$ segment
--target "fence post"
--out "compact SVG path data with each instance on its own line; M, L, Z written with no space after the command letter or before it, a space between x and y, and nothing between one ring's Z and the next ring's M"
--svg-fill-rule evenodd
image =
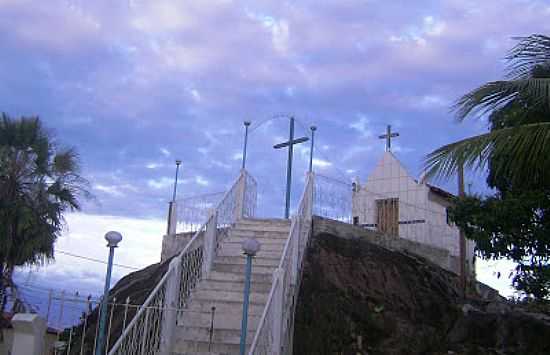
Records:
M281 355L282 339L283 312L284 292L284 270L279 268L273 273L274 281L277 285L274 293L273 304L273 319L272 317L273 324L271 325L272 337L273 340L271 352L272 355Z
M238 182L236 194L236 200L234 214L234 219L235 221L243 219L243 213L245 200L246 188L246 170L241 169L241 171Z
M169 203L169 207L167 223L167 235L172 235L176 234L177 218L177 205L176 201L170 201Z
M17 313L12 319L12 323L14 331L13 336L13 342L11 352L14 355L42 355L44 352L46 329L47 328L46 321L36 314L24 313Z
M309 191L307 192L309 201L307 211L307 218L311 220L313 213L313 209L315 201L315 173L311 172L309 173L308 174L308 187Z
M205 234L204 239L204 258L202 268L202 274L204 279L208 275L210 271L215 257L217 237L217 210L211 210L210 217L206 226Z
M290 238L292 238L291 243L292 243L291 266L290 264L291 270L291 285L297 285L298 275L299 253L299 248L302 230L302 225L301 221L300 216L294 216L292 219L291 228L291 233ZM292 229L293 224L295 229Z
M176 327L176 322L178 314L179 299L180 295L181 265L181 259L177 257L170 262L169 271L170 275L167 280L164 304L165 309L163 310L160 339L160 348L159 355L166 355L170 354L174 336L174 331ZM127 299L127 304L129 303L129 299Z

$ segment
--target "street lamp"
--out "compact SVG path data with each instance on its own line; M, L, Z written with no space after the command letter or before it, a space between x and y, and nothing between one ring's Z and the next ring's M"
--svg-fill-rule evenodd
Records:
M243 149L242 168L244 170L246 166L247 147L248 137L248 133L249 127L251 124L251 122L249 121L244 121L245 131L244 145Z
M102 300L100 307L100 321L99 325L98 338L96 346L96 350L95 355L103 355L105 352L104 345L105 347L105 326L107 319L107 307L110 284L112 269L114 254L114 250L122 239L122 235L118 232L114 231L110 231L105 234L105 238L108 242L107 247L109 247L109 253L107 269L104 292Z
M315 132L317 129L317 127L313 125L310 127L311 133L311 142L310 153L309 170L310 174L312 172L313 164L313 158L314 144Z
M244 288L243 307L241 328L240 347L240 355L244 355L245 353L247 331L248 311L249 301L250 287L252 264L252 259L257 253L260 249L261 245L256 239L251 238L243 241L242 248L243 252L246 256L246 262L245 275Z
M174 202L176 198L177 188L178 177L179 169L180 164L181 166L182 161L180 160L176 160L176 170L175 181L173 191L173 195L172 202Z

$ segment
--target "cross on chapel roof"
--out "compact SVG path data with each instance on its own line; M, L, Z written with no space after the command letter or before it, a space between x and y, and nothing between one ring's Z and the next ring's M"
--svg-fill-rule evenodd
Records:
M386 134L380 135L379 138L382 139L386 139L386 151L391 151L391 138L394 138L399 136L399 133L397 132L392 133L391 130L391 125L387 125L387 129Z

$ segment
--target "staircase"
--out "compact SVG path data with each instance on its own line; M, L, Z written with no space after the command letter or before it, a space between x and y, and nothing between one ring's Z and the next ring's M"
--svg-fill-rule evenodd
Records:
M267 301L272 283L273 273L279 264L285 244L289 235L290 221L281 219L245 219L237 221L229 231L228 236L222 241L211 271L198 285L193 291L188 306L179 317L180 321L175 332L175 340L171 354L239 354L239 347L243 300L245 257L242 253L241 245L244 240L253 237L261 243L261 248L253 262L248 324L247 347L251 343ZM210 333L212 314L212 307L215 307L212 340L210 344Z

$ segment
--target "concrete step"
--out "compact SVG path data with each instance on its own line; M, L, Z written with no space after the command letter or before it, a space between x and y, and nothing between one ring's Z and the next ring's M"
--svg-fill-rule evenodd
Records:
M226 329L241 330L242 313L235 312L231 313L221 313L217 308L214 314L214 331L221 329ZM191 327L200 327L209 328L212 320L212 312L198 312L186 310L183 313L181 317L182 321L178 326ZM249 315L248 320L248 325L249 329L256 329L259 323L261 316L259 313L254 315Z
M241 250L242 253L242 242L239 242L233 241L230 237L222 242L221 247L222 250ZM261 244L260 249L260 251L265 250L263 251L278 252L282 252L284 248L285 244L286 243L278 243L276 244Z
M239 236L245 238L259 238L282 239L287 239L289 234L289 228L284 231L277 231L279 232L269 231L255 230L245 229L233 228L229 233L230 236Z
M280 225L255 225L243 224L239 224L235 226L235 230L241 231L249 231L270 232L279 232L283 233L284 232L288 233L290 228L288 226Z
M244 275L245 271L245 267L244 264L238 265L240 264L229 264L214 262L213 266L213 270L221 272L227 272L239 274L240 273ZM252 268L252 272L257 274L261 274L272 275L276 268L276 266L269 266L255 265L253 262Z
M191 303L200 302L204 302L212 304L212 302L238 302L242 303L243 299L243 292L241 291L208 290L195 289L192 293L191 298ZM249 301L251 304L264 305L266 302L268 297L268 293L264 292L251 292L249 296Z
M208 279L206 280L202 280L197 287L197 289L204 290L217 290L222 291L243 292L244 288L244 281L217 281ZM271 284L267 283L251 282L250 288L252 292L269 292L271 288Z
M208 275L206 280L211 281L236 282L243 283L245 278L243 273L241 272L239 273L223 272L212 270ZM273 278L273 274L261 274L255 273L254 268L251 276L251 280L252 284L259 283L265 283L271 285Z
M210 336L210 327L178 327L181 331L176 339L176 345L179 340L190 341L196 341L209 342ZM238 329L219 329L212 334L212 343L233 344L240 344L240 328ZM256 330L249 327L247 334L247 342L251 344Z
M233 247L229 247L225 249L221 248L218 252L218 256L242 256L243 254L242 249L237 250L237 249ZM259 249L261 250L257 253L256 257L261 258L267 258L280 259L282 255L282 251L269 251L263 250Z
M215 262L224 264L228 264L245 265L246 263L246 258L243 254L238 256L219 256L215 258ZM275 266L275 267L279 265L280 260L281 259L277 258L254 257L253 261L253 265L258 266Z
M236 224L258 225L277 225L290 226L292 220L288 219L276 218L246 218L248 219L243 219L239 220Z
M288 239L286 233L284 238L274 238L270 235L266 236L259 236L254 234L250 236L243 236L236 234L238 235L232 235L229 237L225 239L222 240L225 241L229 241L242 244L245 241L251 238L255 239L263 245L266 244L273 244L280 245L280 244L284 245Z
M225 314L242 314L243 303L241 298L241 300L237 301L213 300L203 300L191 301L186 311L207 313L210 312L212 307L216 307L216 313ZM264 310L265 304L261 304L251 303L249 306L249 315L254 315L261 316ZM242 292L240 297L242 298ZM178 320L178 324L180 323Z
M172 354L183 355L232 355L239 354L240 345L238 344L215 343L209 344L209 342L205 341L185 340L181 339L176 342L173 348ZM247 343L251 343L253 341L247 339ZM248 349L250 344L248 344L247 351Z

